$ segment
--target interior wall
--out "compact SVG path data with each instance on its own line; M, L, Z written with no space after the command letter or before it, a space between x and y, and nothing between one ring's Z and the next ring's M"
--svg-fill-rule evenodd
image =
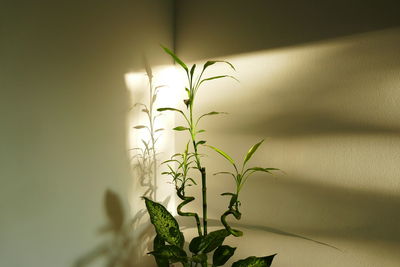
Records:
M400 244L399 218L400 158L399 120L400 42L400 20L396 12L398 5L395 1L295 1L251 1L245 4L241 1L194 1L177 1L177 18L176 47L178 56L186 62L199 63L211 58L227 60L234 64L237 72L230 71L226 65L210 67L210 75L231 74L240 79L240 84L230 79L211 81L198 92L197 114L214 111L227 111L229 115L213 116L203 121L204 139L211 145L219 147L240 162L251 145L263 139L264 143L252 160L250 165L281 168L275 175L256 174L249 179L241 194L242 210L241 228L245 233L242 238L229 238L227 242L238 247L234 260L252 255L260 256L278 253L273 266L398 266L400 262L398 251ZM214 152L203 148L201 152L209 154L204 160L208 175L208 202L211 225L220 228L219 217L228 205L228 200L218 194L234 189L232 178L212 175L216 171L231 171L229 164ZM177 136L177 150L182 149L187 136ZM200 211L202 202L198 201L192 208ZM200 191L193 190L200 200Z
M128 150L128 113L132 105L123 75L129 72L143 69L143 55L147 56L149 63L154 66L172 63L159 47L160 43L172 47L173 31L173 1L166 0L76 1L14 1L2 0L0 11L0 119L1 123L0 140L0 208L0 265L16 267L35 266L102 266L106 263L125 258L127 250L117 241L126 234L121 230L138 211L133 209L134 202L140 202L139 197L133 198L134 189ZM138 255L130 254L126 257L134 257Z

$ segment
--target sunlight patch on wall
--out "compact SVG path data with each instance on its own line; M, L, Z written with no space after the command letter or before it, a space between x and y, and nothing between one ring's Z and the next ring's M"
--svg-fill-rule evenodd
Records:
M135 183L130 202L133 206L142 205L143 203L137 204L138 198L149 190L155 190L155 195L156 201L162 202L168 200L167 207L175 216L176 210L174 194L174 189L168 178L159 174L165 170L165 166L160 164L175 153L175 135L171 129L175 126L175 114L172 112L165 112L162 114L157 111L157 108L166 107L175 107L180 97L179 89L183 88L183 80L174 66L157 66L151 70L152 74L152 84L153 92L157 92L150 98L150 88L149 79L146 71L130 72L125 74L125 82L131 96L132 108L128 117L128 148L131 152L130 154L133 159L138 152L145 150L147 142L151 140L150 132L146 127L150 128L149 117L146 110L150 111L150 102L153 101L153 108L152 112L155 117L153 129L156 130L154 137L156 141L157 165L155 188L145 188L151 186L147 183ZM146 106L136 104L136 103L144 103Z

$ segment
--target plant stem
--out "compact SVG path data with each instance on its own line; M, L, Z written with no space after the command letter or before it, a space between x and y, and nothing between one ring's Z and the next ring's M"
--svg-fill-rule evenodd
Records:
M206 177L206 172L205 168L201 166L201 163L198 154L195 135L196 137L196 131L195 126L193 122L193 115L194 97L193 97L190 102L189 108L190 116L190 130L193 147L194 148L197 167L201 174L202 182L202 199L203 207L202 205L203 211L203 235L206 236L207 234L207 198Z
M206 177L206 171L204 167L200 169L201 173L202 181L202 194L203 212L203 224L204 236L208 235L207 234L207 196Z

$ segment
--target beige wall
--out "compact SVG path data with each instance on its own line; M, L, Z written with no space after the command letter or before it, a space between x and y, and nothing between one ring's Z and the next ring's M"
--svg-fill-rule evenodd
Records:
M398 226L400 205L400 146L399 131L400 112L398 105L400 98L400 21L395 11L395 1L384 1L380 4L362 1L336 1L329 4L306 1L285 1L278 4L271 1L250 1L245 5L239 1L178 1L177 26L177 53L183 60L196 62L210 58L225 59L233 63L238 71L234 74L241 82L229 80L214 82L200 90L198 114L213 110L230 112L227 116L210 118L202 124L208 131L204 136L209 143L223 149L239 161L250 146L260 140L267 139L252 161L254 165L281 168L286 173L273 176L254 175L245 187L241 199L245 235L242 240L229 238L230 243L238 246L236 259L242 257L278 253L274 266L399 266L400 231ZM228 203L219 194L234 188L230 177L213 177L212 172L229 170L229 165L215 153L207 151L211 156L207 158L210 217L217 220ZM225 73L226 67L214 67L213 74ZM200 201L194 206L200 209Z
M172 1L136 1L2 1L0 9L0 123L0 180L0 265L12 267L39 267L70 266L74 263L89 261L102 253L101 245L111 245L117 233L101 233L101 228L108 224L107 214L114 222L114 227L118 228L120 221L131 217L138 211L132 209L133 179L127 151L127 115L131 104L124 78L124 73L143 69L142 55L146 54L151 65L167 64L171 62L159 48L159 42L172 47ZM109 252L89 266L103 266L102 262L112 259ZM108 189L115 193L106 195ZM139 202L139 196L134 201Z

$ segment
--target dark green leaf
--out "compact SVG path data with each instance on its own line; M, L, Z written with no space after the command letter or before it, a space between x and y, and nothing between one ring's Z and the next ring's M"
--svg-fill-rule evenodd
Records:
M213 255L213 265L216 266L223 266L235 252L236 248L231 247L227 245L223 245L223 246L218 247L215 251Z
M159 251L163 249L164 246L165 248L165 240L164 240L158 235L155 236L153 243L153 250L155 251ZM158 267L169 267L169 263L168 259L163 258L156 255L152 255L154 256Z
M233 159L231 157L221 150L215 147L211 146L210 147L209 145L207 146L211 148L217 152L225 158L233 165L235 165L235 163Z
M189 245L189 249L192 253L196 254L200 251L200 247L201 243L203 237L202 236L198 236L198 237L193 238L190 243Z
M163 107L165 108L159 108L156 110L161 112L164 111L174 111L178 112L183 113L181 110L173 108L167 107Z
M199 140L196 144L196 146L201 144L205 144L207 142L203 140L200 141Z
M161 259L169 260L171 263L178 262L186 261L187 257L187 256L186 252L182 249L176 246L172 245L165 245L159 249L151 252L148 254L151 254Z
M246 158L245 156L244 163L243 162L244 166L246 163L252 156L258 148L263 142L265 140L263 140L258 143L252 146L247 153Z
M203 238L202 239L198 249L204 253L208 253L212 251L222 244L225 238L226 237L230 234L226 229L223 229L215 231L209 233Z
M238 262L233 263L232 267L267 267L271 266L273 259L276 254L272 255L264 257L258 257L252 256L242 260L236 261Z
M153 224L158 235L167 242L172 245L174 245L182 248L184 243L184 238L183 234L179 231L179 226L175 218L169 213L165 207L160 204L153 201L145 197L144 197L147 209L150 215L151 223Z
M188 72L188 68L184 62L175 55L172 51L165 47L161 45L165 52L169 54L181 67L185 69L186 72Z
M193 76L196 66L196 64L194 64L191 69L190 72L190 77L193 78Z
M192 257L192 261L199 263L206 262L207 260L207 254L197 254L199 255L195 255Z
M189 128L182 126L178 126L174 128L172 128L174 129L172 130L181 131L189 130Z

